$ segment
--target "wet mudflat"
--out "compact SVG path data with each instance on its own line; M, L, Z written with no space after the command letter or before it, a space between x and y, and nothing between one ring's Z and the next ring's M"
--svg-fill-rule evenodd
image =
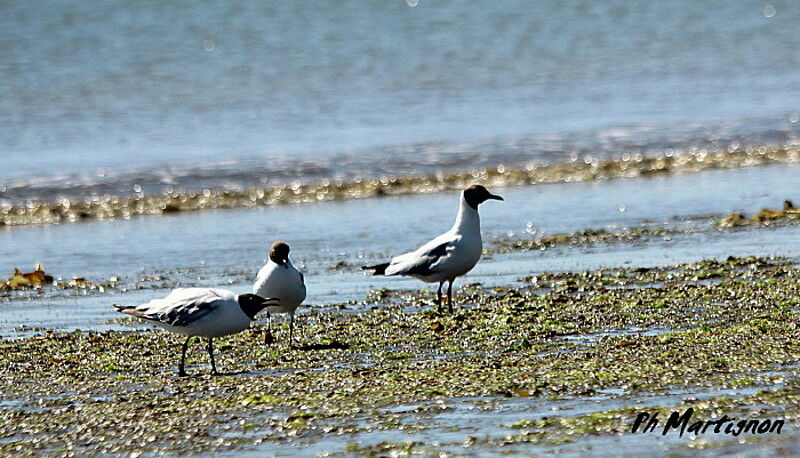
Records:
M192 346L187 378L176 377L177 338L158 331L48 332L36 337L3 341L0 364L2 374L1 449L7 453L182 452L325 453L483 453L488 452L601 451L622 445L645 450L656 446L675 451L734 446L743 452L794 446L782 438L793 435L800 412L797 389L800 347L797 323L800 273L790 258L734 258L654 268L631 267L556 273L538 273L520 279L519 286L486 288L476 285L461 290L457 313L440 316L430 305L430 293L423 290L376 290L365 299L366 313L314 311L304 316L299 348L263 345L263 327L219 342L221 367L228 375L210 376L202 345ZM782 435L706 435L695 438L628 433L638 411L683 410L690 406L702 417L781 418L788 421Z

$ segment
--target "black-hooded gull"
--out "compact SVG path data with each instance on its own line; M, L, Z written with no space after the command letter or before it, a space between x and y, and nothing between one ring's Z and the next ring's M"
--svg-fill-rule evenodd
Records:
M253 287L253 293L263 297L269 297L278 299L278 305L271 305L267 307L270 333L271 333L271 313L288 313L290 317L290 335L289 339L290 347L293 343L294 314L296 310L306 297L306 288L303 274L293 265L289 259L290 246L282 241L276 241L271 246L268 262L258 271L256 282Z
M454 279L470 271L478 262L482 253L482 244L478 206L489 199L504 200L501 196L492 194L482 185L474 185L467 188L461 193L459 210L454 224L451 229L415 250L392 258L389 262L361 268L365 270L371 270L373 275L393 276L398 275L414 277L429 283L439 282L437 293L437 306L441 309L441 290L444 283L448 281L448 309L452 313L452 287Z
M208 339L207 349L211 360L212 373L217 374L213 351L212 338L235 334L247 329L257 314L266 307L277 303L276 299L268 299L252 294L236 295L229 290L206 288L178 288L162 299L156 299L138 306L127 306L113 305L118 311L148 321L174 333L186 335L187 339L183 344L178 372L179 376L185 376L184 366L186 353L190 339L195 336Z

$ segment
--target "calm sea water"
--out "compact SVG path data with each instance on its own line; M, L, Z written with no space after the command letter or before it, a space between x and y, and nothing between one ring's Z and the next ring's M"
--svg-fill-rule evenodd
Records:
M301 2L224 1L125 2L36 0L0 4L0 199L53 198L58 195L129 192L135 183L154 193L168 187L241 187L276 181L318 179L322 177L420 173L443 169L561 159L573 153L612 154L616 152L790 142L800 137L797 120L800 109L800 3L785 0L723 2L684 0L658 2L602 1L420 1L415 8L402 0Z

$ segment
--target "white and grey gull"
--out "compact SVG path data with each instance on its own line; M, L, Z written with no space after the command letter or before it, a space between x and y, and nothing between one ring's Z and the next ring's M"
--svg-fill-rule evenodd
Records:
M441 309L442 304L442 286L448 281L448 309L452 313L452 287L454 279L469 272L479 262L482 252L482 242L478 206L489 199L504 200L501 196L492 194L482 185L473 185L462 191L456 220L451 229L413 251L394 257L388 262L361 268L365 270L371 270L373 275L399 276L410 276L429 283L439 282L436 304Z
M268 306L278 304L277 300L273 298L266 299L255 294L245 294L237 295L228 290L209 288L177 288L164 298L155 300L136 306L127 306L113 305L118 311L142 319L159 326L171 332L188 336L182 346L181 358L177 372L181 376L187 375L184 369L187 348L192 337L207 338L207 346L213 374L217 374L212 339L238 333L248 328L259 312Z
M306 297L306 287L303 274L292 264L289 258L290 247L285 241L276 241L271 246L267 263L259 270L252 292L262 297L269 297L278 299L278 304L267 307L269 336L271 336L271 313L287 313L290 317L290 328L289 345L293 345L293 334L295 313Z

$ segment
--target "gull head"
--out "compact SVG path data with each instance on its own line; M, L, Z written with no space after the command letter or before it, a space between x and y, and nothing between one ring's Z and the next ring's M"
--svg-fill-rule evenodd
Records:
M269 256L270 260L274 262L279 265L286 265L288 262L288 258L290 250L289 246L286 242L282 241L275 241L271 246Z
M480 204L490 199L503 201L504 200L501 196L492 194L482 185L471 185L463 191L463 197L467 204L474 209L477 209Z
M279 300L272 298L266 299L260 296L253 294L242 294L238 296L237 301L241 309L251 320L254 320L256 315L266 307L270 306L279 305Z

